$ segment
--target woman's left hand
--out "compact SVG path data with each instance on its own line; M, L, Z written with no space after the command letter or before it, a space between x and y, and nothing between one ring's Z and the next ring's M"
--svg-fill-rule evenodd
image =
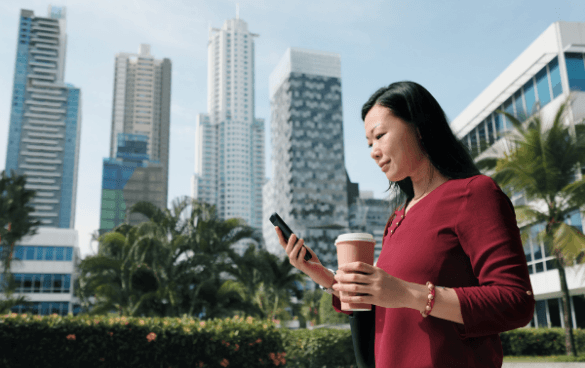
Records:
M349 296L345 293L340 298L341 302L348 303L366 303L388 308L399 308L407 306L408 291L406 283L402 280L392 276L381 269L363 262L352 262L340 266L335 277L336 282L333 286L333 290L344 292L359 293L355 296Z

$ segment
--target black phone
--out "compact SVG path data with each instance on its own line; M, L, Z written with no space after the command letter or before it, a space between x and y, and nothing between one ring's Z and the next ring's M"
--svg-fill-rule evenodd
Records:
M293 232L277 213L275 212L269 218L271 222L274 226L278 226L281 230L285 239L287 243L289 239ZM305 248L306 252L304 257L305 261L309 261L312 257L312 256L309 251Z

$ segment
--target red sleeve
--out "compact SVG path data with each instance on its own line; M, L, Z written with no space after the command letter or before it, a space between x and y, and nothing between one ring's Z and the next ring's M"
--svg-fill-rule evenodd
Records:
M529 323L533 316L535 304L526 261L513 206L510 200L490 177L480 175L470 181L467 186L464 199L458 214L456 231L463 249L470 259L474 274L480 286L455 288L460 303L465 332L460 337L465 338L490 335L525 326Z

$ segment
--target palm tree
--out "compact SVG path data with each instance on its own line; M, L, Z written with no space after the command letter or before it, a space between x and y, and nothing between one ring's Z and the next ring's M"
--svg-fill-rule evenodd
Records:
M142 237L138 240L143 243L140 247L145 263L150 264L157 280L158 290L158 299L169 306L165 310L165 315L178 315L182 312L192 314L203 309L211 311L215 314L224 309L221 305L225 304L229 306L251 310L245 299L239 300L233 295L238 291L221 274L230 270L230 266L235 255L232 246L239 241L248 238L257 238L257 234L240 219L223 220L218 217L214 206L195 201L188 197L183 197L173 201L171 210L162 210L147 202L140 202L131 207L131 212L145 215L150 221L139 226Z
M150 268L144 261L143 256L139 248L140 243L136 241L137 235L137 229L126 224L122 224L109 233L100 236L98 254L84 259L80 262L79 290L78 294L86 310L91 309L92 314L102 314L117 310L120 314L130 316L137 315L144 302L156 296L156 292L152 288L146 290L140 287L140 280L153 274ZM91 302L91 295L95 298L95 302Z
M238 290L243 300L252 305L252 314L264 318L265 316L258 302L257 296L258 292L262 286L265 278L266 267L265 266L265 258L263 254L266 251L258 251L253 243L240 255L236 253L232 254L233 265L227 271L234 279L235 284L234 289Z
M13 259L13 253L15 244L25 236L35 234L39 222L31 217L29 213L34 212L34 208L29 204L35 195L35 190L26 189L26 176L17 175L13 170L9 177L4 170L0 176L0 259L2 271L0 278L0 290L4 295L3 300L0 301L0 313L4 313L14 306L24 303L27 299L23 296L17 297L13 297L15 290L14 278L11 272L11 266Z
M305 292L303 296L303 303L302 312L306 320L311 321L315 325L321 324L320 303L322 296L325 293L319 289L309 291Z
M499 152L486 153L485 157L477 161L478 168L493 172L492 178L501 186L524 192L529 204L514 207L520 225L543 221L547 225L538 235L537 239L542 240L555 258L561 283L567 355L577 355L572 329L571 314L569 310L570 296L567 284L565 268L572 265L585 250L585 237L578 229L563 222L569 212L585 205L585 179L575 180L585 161L585 126L582 122L571 127L563 124L566 114L568 99L558 109L550 126L546 126L539 114L534 115L523 123L508 113L500 112L505 115L515 128L505 136L502 142L507 147ZM524 241L528 236L526 227L522 232Z
M293 295L300 299L302 298L302 291L298 288L304 281L304 276L300 273L290 263L287 257L281 259L270 253L266 252L262 254L262 258L264 265L264 279L260 291L266 302L261 304L262 308L268 316L274 319L278 314L283 312L285 306L289 304L290 299ZM273 303L269 303L272 299Z

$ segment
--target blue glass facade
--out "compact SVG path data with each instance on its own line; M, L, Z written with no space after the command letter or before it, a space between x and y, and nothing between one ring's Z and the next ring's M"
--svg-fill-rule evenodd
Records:
M13 255L14 259L30 261L72 261L73 257L73 247L62 247L40 246L15 246Z
M36 315L48 315L57 314L65 317L68 313L69 306L69 302L32 302L13 307L11 310L12 313L24 313ZM77 315L80 311L80 306L74 305L73 311L73 315Z
M498 111L503 111L515 117L520 121L524 121L536 112L538 106L543 107L563 93L558 60L556 56L534 76L530 79L499 107L465 136L462 141L469 150L473 157L477 156L491 145L497 139L501 138L504 133L513 127L504 114ZM585 69L583 65L583 57L581 53L579 58L567 59L567 68L573 71L569 73L569 81L573 80L573 85L578 85L581 77L585 84ZM583 70L580 75L578 70ZM485 130L489 135L485 136Z
M75 196L76 177L79 146L80 128L79 123L80 89L70 86L67 90L67 109L65 123L65 138L63 162L63 171L61 187L61 201L60 205L58 227L61 228L73 228L72 215L74 216L74 207L75 203L72 203Z
M32 11L22 10L19 24L12 100L6 160L6 169L28 177L26 187L36 191L36 196L30 204L35 209L30 215L40 221L40 226L63 228L74 228L78 155L79 149L80 121L80 90L63 82L64 60L66 46L65 23L65 13L54 7L50 7L49 17L36 17Z
M8 139L8 144L5 169L7 173L18 168L18 155L20 148L22 122L24 110L25 92L28 69L29 47L32 19L28 17L21 16L20 18L14 79L13 92Z
M581 91L585 91L585 69L584 54L580 53L568 53L564 55L566 59L567 70L569 81L569 86L571 90Z

